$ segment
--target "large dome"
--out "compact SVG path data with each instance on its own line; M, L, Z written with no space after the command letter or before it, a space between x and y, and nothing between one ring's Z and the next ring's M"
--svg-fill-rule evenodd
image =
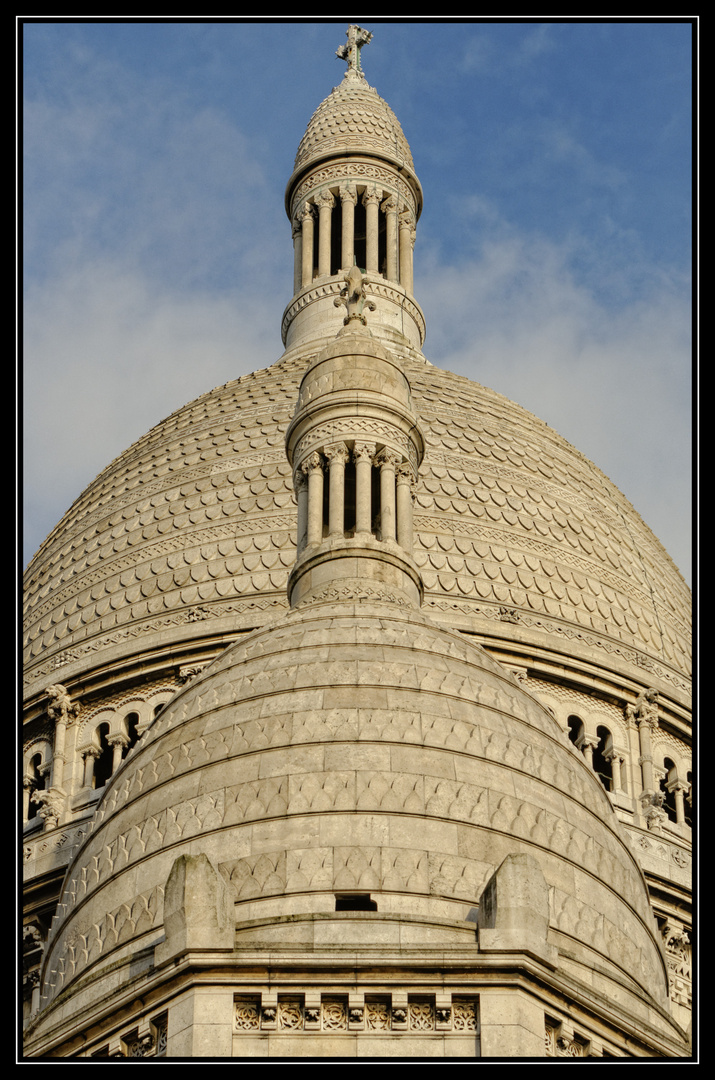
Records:
M206 854L225 879L236 907L239 946L317 950L337 892L376 892L381 923L375 940L442 950L474 950L473 906L496 866L511 854L537 855L550 895L552 941L568 954L570 974L589 980L593 954L598 954L601 980L615 980L622 995L650 993L663 1005L666 997L666 971L644 879L600 783L549 713L478 646L417 613L363 600L359 603L313 602L233 645L168 705L114 777L95 815L95 826L68 869L56 931L46 960L50 999L88 971L147 948L161 937L160 900L174 861L185 852ZM343 925L343 949L355 947Z
M294 293L283 318L285 353L274 365L211 390L165 419L107 467L64 515L26 571L24 797L26 1046L36 1057L388 1057L685 1057L690 1011L688 912L690 849L689 590L664 549L619 490L582 454L525 409L475 382L432 366L421 353L425 321L413 294L413 244L422 195L401 125L361 74L359 51L372 35L353 25L338 55L349 62L346 78L314 113L298 152L286 199L293 239Z
M408 349L401 353L427 442L415 497L415 559L423 573L426 611L449 625L477 634L486 645L506 639L574 656L640 681L644 677L680 704L686 704L690 674L689 591L667 553L624 496L592 463L538 418L488 388L427 364ZM272 367L221 386L174 413L114 461L84 492L41 547L26 574L25 678L29 689L43 690L50 673L70 674L112 654L119 661L159 643L177 643L254 628L287 606L286 583L295 558L295 499L283 443L301 378L312 356L296 350Z

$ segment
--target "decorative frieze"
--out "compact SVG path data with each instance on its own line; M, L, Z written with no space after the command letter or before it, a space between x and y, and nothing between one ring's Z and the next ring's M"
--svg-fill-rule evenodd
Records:
M234 1033L239 1035L262 1032L348 1033L355 1032L370 1034L401 1033L478 1034L478 999L473 996L452 996L451 1005L436 1006L435 995L405 998L402 992L395 997L388 993L361 998L353 1003L350 996L312 990L303 994L277 995L277 999L263 1000L260 994L236 995L234 1007Z

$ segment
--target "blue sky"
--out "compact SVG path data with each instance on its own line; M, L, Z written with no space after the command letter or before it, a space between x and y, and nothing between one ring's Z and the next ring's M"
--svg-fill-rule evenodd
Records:
M426 357L434 363L492 387L540 416L608 474L660 538L687 579L690 575L692 26L686 22L360 21L375 36L361 54L367 79L394 109L409 140L426 200L415 247L415 294L427 317ZM96 473L159 420L208 389L273 362L281 356L280 317L292 293L292 243L282 199L297 147L312 112L343 76L335 51L345 40L346 21L208 21L194 22L36 22L23 25L25 562Z

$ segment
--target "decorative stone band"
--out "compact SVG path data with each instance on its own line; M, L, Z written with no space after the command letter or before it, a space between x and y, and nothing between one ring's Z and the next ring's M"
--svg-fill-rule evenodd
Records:
M331 302L338 297L344 285L343 275L336 275L333 279L305 288L293 299L284 312L281 325L282 343L287 344L288 332L296 316L312 304L330 298ZM368 295L392 302L395 306L412 320L416 327L420 346L424 343L426 335L426 322L422 310L413 298L409 296L404 288L394 282L382 281L371 281L368 287ZM380 323L372 322L373 330Z
M395 425L388 423L381 419L365 416L357 418L348 416L315 426L299 439L293 450L294 471L300 468L303 462L325 445L348 440L355 440L377 443L389 447L407 461L416 475L419 465L416 448L413 441Z
M291 221L296 215L296 208L317 189L328 185L332 187L351 181L361 186L373 184L394 190L411 209L414 215L419 215L414 189L395 171L371 161L358 158L350 158L315 170L304 177L292 195L290 215Z
M355 994L342 995L326 988L307 988L303 991L286 986L284 993L273 991L239 993L234 1000L234 1033L239 1035L257 1032L347 1032L358 1031L381 1034L403 1032L477 1034L479 1030L478 1000L467 988L450 992L440 987L430 987L419 995L410 995L402 988L378 995Z

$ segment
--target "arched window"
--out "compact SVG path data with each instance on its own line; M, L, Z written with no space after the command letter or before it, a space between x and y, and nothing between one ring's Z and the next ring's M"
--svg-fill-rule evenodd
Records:
M687 781L688 789L684 799L684 815L686 824L692 827L692 772L688 772L686 777Z
M597 734L599 741L593 751L592 765L606 791L613 791L613 779L612 766L609 754L613 746L612 734L605 726L597 726Z
M113 765L113 750L108 741L109 728L109 724L105 722L99 725L97 731L97 735L99 740L100 752L99 756L96 760L94 767L92 787L96 789L104 786L112 775Z
M140 720L138 713L132 712L125 717L124 724L129 741L122 749L122 759L124 759L134 745L138 742L139 736L138 725Z
M573 715L568 717L569 739L574 745L580 748L579 745L584 733L584 726L583 721L578 717Z
M42 764L42 755L38 753L33 756L28 764L28 776L31 782L30 793L31 794L39 790L44 790L45 784L45 778L41 773L40 768ZM38 812L39 806L30 797L27 813L27 819L30 820L34 819Z
M663 767L665 771L664 777L660 780L660 789L664 797L663 808L667 813L670 820L674 822L677 820L677 816L675 794L674 790L669 790L669 786L676 782L678 778L676 766L671 759L665 758L663 762Z

